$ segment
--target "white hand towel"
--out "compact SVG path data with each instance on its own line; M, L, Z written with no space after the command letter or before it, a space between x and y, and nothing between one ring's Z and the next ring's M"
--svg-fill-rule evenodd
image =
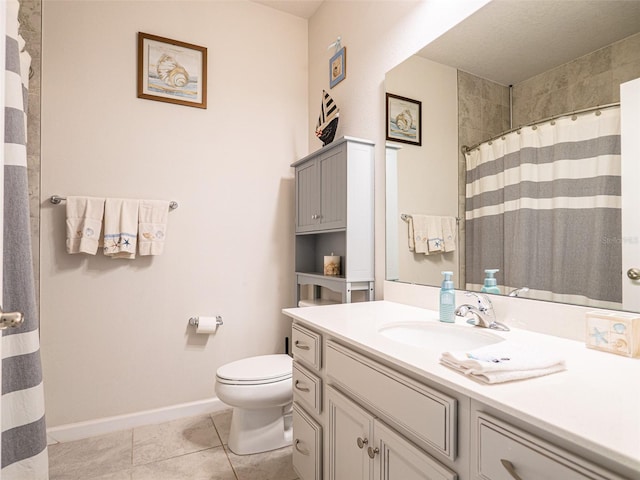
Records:
M442 222L442 217L436 216L428 216L427 221L428 250L430 254L433 253L438 253L444 251L444 244Z
M95 255L97 251L101 233L104 210L105 198L83 197L68 196L66 203L66 230L67 234L66 247L69 254L83 253Z
M163 251L166 232L169 208L169 201L157 200L141 200L139 206L138 242L140 255L160 255Z
M428 216L424 215L412 214L409 220L409 250L418 253L429 254L427 228L428 230Z
M455 217L449 217L443 217L441 222L442 226L442 232L444 244L444 252L450 252L456 250L457 225L457 221Z
M504 341L466 352L458 351L443 353L440 362L445 365L472 377L477 380L491 384L536 377L565 370L566 366L564 360L555 353L533 348L508 341Z
M105 205L104 255L114 258L120 258L133 259L135 258L138 223L138 200L120 199L106 198Z

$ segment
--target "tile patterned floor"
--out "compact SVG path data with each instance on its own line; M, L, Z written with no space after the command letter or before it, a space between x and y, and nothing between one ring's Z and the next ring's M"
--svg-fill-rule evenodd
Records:
M187 418L156 425L145 426L82 440L49 446L50 480L256 480L298 480L291 463L291 447L255 455L237 456L227 449L227 441L231 414L230 410L209 415Z

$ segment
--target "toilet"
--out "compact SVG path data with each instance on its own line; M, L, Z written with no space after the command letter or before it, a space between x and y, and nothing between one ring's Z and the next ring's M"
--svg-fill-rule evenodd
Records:
M246 358L223 365L217 370L215 389L218 399L233 408L228 444L229 449L235 454L244 455L269 451L290 445L292 440L292 358L285 354L274 354Z

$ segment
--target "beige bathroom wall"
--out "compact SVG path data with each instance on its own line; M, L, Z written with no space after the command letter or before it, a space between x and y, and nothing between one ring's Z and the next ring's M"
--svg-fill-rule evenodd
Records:
M248 356L284 351L284 338L291 326L280 309L294 304L293 263L293 174L290 164L308 153L307 84L307 21L251 2L60 1L43 1L41 296L42 350L48 427L214 398L214 376L219 365ZM164 255L131 260L109 259L103 256L69 255L65 252L65 208L47 202L52 194L165 199L179 201L179 208L170 214ZM137 35L139 31L208 47L208 109L201 109L136 98ZM187 321L192 315L223 315L224 324L215 335L195 335Z
M422 102L422 145L396 144L401 147L397 155L398 187L398 207L400 212L457 217L458 177L458 109L457 72L455 68L437 63L414 55L387 73L384 86L388 92ZM447 253L427 255L413 253L408 250L407 241L408 226L406 222L399 220L397 233L400 245L398 262L399 268L399 278L406 282L433 285L441 282L441 271L453 271L456 287L458 280L458 256L460 249Z
M347 135L369 139L375 142L375 242L376 298L382 298L385 273L385 91L384 79L387 72L482 6L489 0L474 0L462 2L453 2L447 0L407 1L325 1L309 21L309 120L311 136L309 140L309 150L315 150L321 147L321 142L313 136L313 130L317 121L323 89L328 91L340 109L340 120L337 137ZM347 49L346 78L332 89L329 88L329 61L334 52L326 49L339 35Z

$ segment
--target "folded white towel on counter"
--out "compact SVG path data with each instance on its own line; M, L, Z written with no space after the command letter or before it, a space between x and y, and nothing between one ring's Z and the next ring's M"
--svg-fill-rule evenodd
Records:
M102 226L104 212L105 198L68 196L66 203L66 230L67 234L66 247L69 254L83 253L95 255L98 248Z
M491 384L536 377L565 370L566 366L563 358L554 353L518 344L508 341L503 341L498 343L465 352L461 351L445 352L440 359L441 363L482 382Z
M141 200L139 204L138 221L138 246L140 255L160 255L163 251L166 232L169 208L169 201L159 200Z
M118 258L135 259L136 245L138 225L138 200L107 198L105 202L104 241L104 255L114 258Z

